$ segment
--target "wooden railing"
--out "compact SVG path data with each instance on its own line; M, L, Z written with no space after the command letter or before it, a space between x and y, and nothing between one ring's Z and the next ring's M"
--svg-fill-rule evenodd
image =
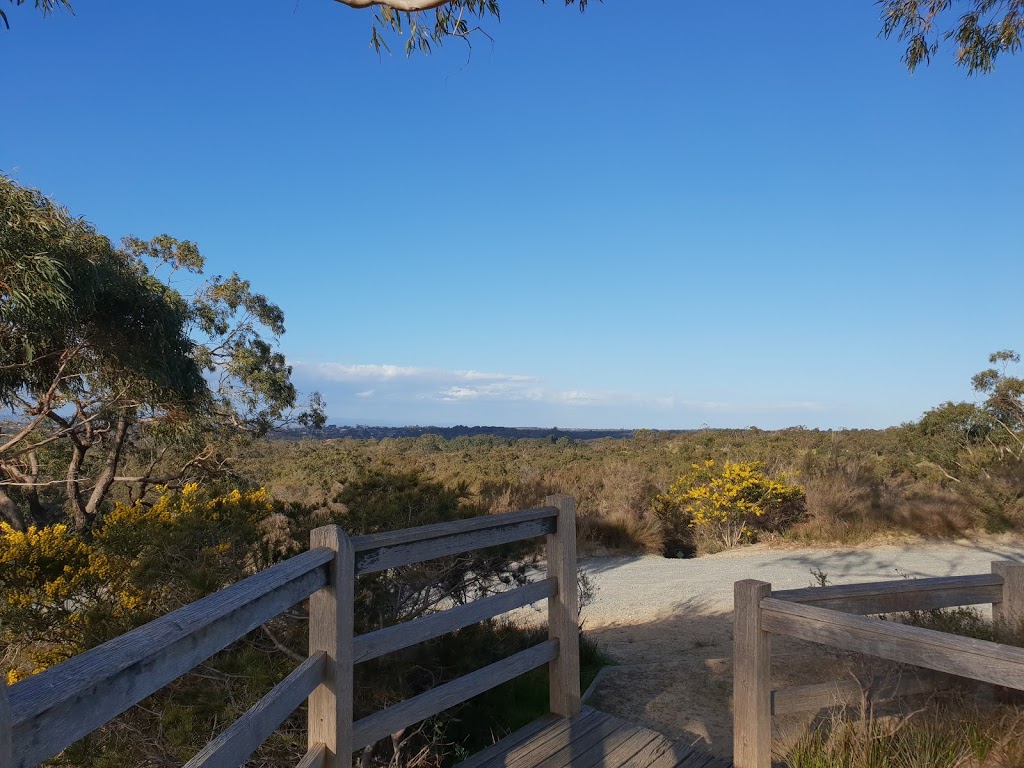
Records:
M734 586L734 763L737 768L768 768L771 764L771 714L843 704L850 685L831 683L772 691L770 684L770 635L783 635L1005 687L1024 690L1024 649L883 620L868 614L924 610L992 603L993 620L1018 627L1024 620L1024 563L1001 561L992 563L992 574L893 581L772 592L771 584L755 580L738 581ZM895 693L915 692L913 685Z
M186 768L237 768L308 698L308 749L298 768L349 768L352 752L544 664L550 664L550 708L555 715L572 716L580 707L575 519L575 501L567 495L548 496L543 508L350 538L336 525L313 530L310 550L5 689L0 682L0 767L31 768L50 758L283 611L309 597L309 655L296 669L186 764ZM546 535L548 579L401 624L354 637L354 580L360 575ZM353 666L544 599L549 599L549 640L353 723Z

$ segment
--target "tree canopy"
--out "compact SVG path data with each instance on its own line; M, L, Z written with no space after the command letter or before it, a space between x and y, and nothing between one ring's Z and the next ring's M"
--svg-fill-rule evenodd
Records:
M240 431L259 435L293 418L315 426L324 420L320 399L314 395L306 412L293 414L298 397L284 357L271 343L284 332L284 313L237 275L209 278L188 294L170 284L177 272L200 278L205 261L194 243L162 235L146 241L129 236L118 248L86 222L39 193L0 175L0 407L12 415L0 418L0 512L16 529L49 521L60 502L66 504L77 529L90 528L115 482L133 484L137 499L155 485L183 481L194 473L219 467L217 439ZM120 474L129 445L137 448L133 475ZM177 461L174 471L162 470L162 459L174 455ZM63 486L63 499L52 492Z
M883 33L886 38L895 35L906 47L902 60L912 73L920 63L929 63L944 41L953 42L955 62L958 66L966 68L969 75L990 73L993 69L998 56L1003 53L1013 54L1020 50L1024 26L1024 0L877 0L882 9Z
M954 49L954 61L970 75L991 73L999 54L1019 52L1024 34L1024 0L875 0L880 9L882 25L881 34L888 39L894 36L906 45L902 60L912 73L921 63L929 64L944 42L950 42ZM500 21L501 0L333 0L338 3L357 9L370 9L374 14L370 44L376 51L389 50L387 35L404 38L406 55L416 52L429 53L433 47L453 38L468 41L474 32L482 32L480 24L489 18ZM35 7L45 15L61 7L73 12L70 0L33 0ZM566 6L575 5L583 12L589 0L563 0ZM7 15L0 8L0 21L9 26ZM25 0L8 0L14 6L24 5Z

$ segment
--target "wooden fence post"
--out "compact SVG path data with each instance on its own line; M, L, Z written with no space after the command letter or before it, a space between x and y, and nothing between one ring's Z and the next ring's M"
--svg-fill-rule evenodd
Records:
M1024 629L1024 586L1024 564L1016 561L994 561L991 565L991 572L1003 578L1002 602L993 604L993 621L1005 623L1008 629L1015 631L1019 629Z
M557 579L557 594L548 599L549 638L559 640L559 655L549 665L550 712L569 718L580 711L579 613L576 548L576 503L573 497L566 495L552 495L545 498L545 506L557 507L559 511L556 523L556 531L546 537L546 545L549 577Z
M771 584L755 580L743 580L734 583L734 658L733 673L734 683L733 702L734 748L733 761L736 768L771 768L771 737L770 634L762 629L760 603L762 599L771 596Z
M0 679L0 766L13 766L13 721L11 714L6 692L6 683Z
M1002 598L1001 602L992 604L993 624L998 629L1000 624L1009 633L1016 635L1024 633L1024 564L1016 561L992 561L991 572L1003 577ZM993 686L993 693L996 701L1007 704L1021 704L1024 696L1021 691L1001 686Z
M352 543L341 527L332 525L315 529L311 534L310 548L327 548L335 551L335 559L330 563L328 584L309 597L309 654L325 651L327 659L324 682L315 689L308 701L308 744L310 751L320 744L327 746L324 768L352 768L353 686L354 582L354 552Z

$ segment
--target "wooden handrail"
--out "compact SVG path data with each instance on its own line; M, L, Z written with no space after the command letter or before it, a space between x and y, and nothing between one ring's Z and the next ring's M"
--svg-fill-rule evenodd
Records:
M31 768L63 750L257 627L323 587L327 579L325 565L333 555L327 550L311 550L281 563L24 680L8 689L13 719L13 768Z
M855 692L849 683L832 683L774 692L770 688L770 636L774 633L1010 688L1024 691L1024 649L856 614L884 613L992 603L994 620L1013 623L1024 619L1024 564L1016 562L993 562L991 574L881 582L773 592L769 583L753 580L735 582L734 619L734 763L737 768L768 768L771 764L771 710L792 711L801 706L843 702ZM893 693L920 691L922 684L894 687Z
M430 717L553 660L560 654L557 640L548 640L539 644L368 716L356 722L353 728L353 749L361 749L408 726Z
M491 515L393 532L356 537L352 540L355 553L355 572L357 576L494 546L516 542L553 533L556 527L557 508L543 508L499 515Z
M552 495L543 508L350 538L336 525L314 530L311 549L8 688L0 684L0 768L30 768L53 756L254 629L305 598L310 597L310 655L302 664L191 760L185 768L217 768L240 765L308 696L310 721L308 751L299 764L302 768L338 768L347 765L351 751L543 664L551 663L552 711L568 716L579 710L579 679L574 499ZM402 624L353 638L354 581L358 575L547 535L549 578ZM546 598L549 602L550 640L352 723L352 676L354 663L384 655Z
M853 615L837 611L770 598L761 601L762 625L766 631L925 668L1024 690L1024 649L870 617Z
M327 658L323 651L309 657L186 764L183 768L239 768L251 755L309 696L323 680Z
M969 605L998 603L1002 601L1003 578L997 574L981 574L968 576L910 579L775 591L773 597L781 600L862 615L936 609Z
M358 636L354 640L353 661L357 664L421 643L550 597L557 593L557 582L553 579L546 579L453 608Z

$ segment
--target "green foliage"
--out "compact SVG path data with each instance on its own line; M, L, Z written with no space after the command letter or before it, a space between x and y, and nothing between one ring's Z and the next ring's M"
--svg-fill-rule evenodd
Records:
M206 595L261 568L283 554L268 545L267 533L274 517L269 497L263 489L214 496L192 484L179 493L167 491L152 506L119 504L88 537L77 535L62 523L20 532L0 522L0 645L26 651L12 654L21 661L5 671L10 682L42 669Z
M434 46L439 46L452 37L470 44L470 36L475 32L481 32L479 23L489 18L500 20L500 0L436 0L424 3L415 3L415 7L426 10L406 10L404 0L396 0L390 4L384 3L377 5L371 29L370 45L378 54L383 50L391 53L384 35L391 34L405 39L404 49L407 57L416 52L430 54ZM340 3L361 9L369 4L363 0L335 0ZM577 5L582 13L586 8L589 0L563 0L566 6Z
M128 237L119 249L92 227L40 193L0 175L0 390L0 406L15 410L14 421L0 424L0 517L19 530L59 521L64 506L78 531L92 527L107 507L114 483L131 483L131 499L144 498L157 484L184 484L224 469L223 446L243 431L258 436L293 419L314 426L323 425L323 402L314 394L305 413L293 413L298 398L283 356L267 341L284 333L283 312L237 275L211 278L192 295L181 294L170 282L177 270L200 275L205 262L196 245L163 234L148 241ZM131 454L137 473L123 475Z
M805 511L805 493L803 487L790 484L784 472L770 478L761 462L732 462L727 460L720 465L711 458L700 464L693 464L690 471L680 476L665 493L655 497L652 506L671 541L685 543L690 533L701 548L730 548L754 539L758 531L781 532L801 519Z
M909 448L920 455L975 511L989 530L998 531L1016 527L1024 518L1024 379L1008 374L1009 367L1019 363L1019 355L1011 350L1001 350L989 356L991 367L975 375L971 380L975 391L984 398L980 403L947 403L925 413L917 424L908 426L904 435Z
M938 52L941 42L948 41L954 44L956 65L967 68L968 75L990 73L994 68L997 57L1004 53L1013 54L1020 50L1024 24L1024 0L878 0L882 9L883 33L886 38L894 35L907 46L902 60L912 73L920 63L930 63L931 57Z
M87 536L60 524L22 532L0 523L0 655L11 683L199 598L301 550L311 528L335 521L353 535L461 519L484 512L461 492L411 472L394 472L382 467L352 472L337 492L333 511L274 504L263 489L215 493L192 483L180 491L166 490L151 504L117 504ZM300 606L256 631L66 752L60 760L77 768L123 768L144 764L182 764L283 677L306 652L308 626ZM363 633L522 583L532 556L529 545L511 545L361 577L356 590L356 630ZM355 706L358 718L534 644L544 628L524 630L495 620L357 666ZM405 733L398 743L405 760L424 766L441 764L448 755L486 745L487 734L507 732L547 710L546 676L537 674ZM305 750L301 712L262 748L257 759L267 766L294 765ZM583 644L584 662L591 677L603 662L592 645ZM385 763L392 758L389 745L377 758Z

